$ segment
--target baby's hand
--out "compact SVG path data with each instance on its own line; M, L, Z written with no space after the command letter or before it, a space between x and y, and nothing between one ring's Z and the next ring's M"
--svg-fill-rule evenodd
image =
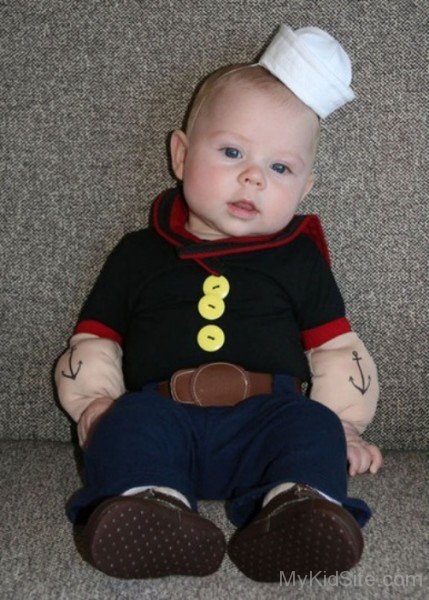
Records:
M349 462L349 474L352 476L369 471L372 473L376 473L383 463L382 455L380 449L376 446L368 443L363 440L355 426L348 422L342 421L347 444L347 458Z
M106 397L95 398L82 414L77 425L79 444L82 448L87 444L91 431L101 417L110 407L114 403L114 398Z

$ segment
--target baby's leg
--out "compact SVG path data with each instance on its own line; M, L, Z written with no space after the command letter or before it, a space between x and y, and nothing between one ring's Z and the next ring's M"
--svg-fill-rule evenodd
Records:
M238 525L247 525L235 534L229 543L228 552L232 560L247 576L260 581L279 581L281 572L288 579L290 575L329 574L349 569L357 563L362 553L363 541L358 522L351 513L359 517L363 523L369 516L369 509L362 501L346 498L346 458L344 434L338 417L326 407L298 395L292 395L287 399L269 397L260 401L259 434L255 434L254 443L241 461L240 473L249 473L252 465L254 473L259 473L259 479L252 488L244 489L230 504L230 516ZM293 485L279 494L271 494L265 507L255 515L254 511L269 491L286 482ZM253 515L249 524L248 517Z
M192 508L196 509L193 481L194 450L191 425L181 406L169 399L162 397L146 388L143 392L127 394L118 400L115 404L97 424L84 455L85 473L85 486L73 497L68 509L68 516L74 522L79 521L101 501L108 497L121 494L132 488L143 486L164 486L178 490L187 498Z
M224 535L216 526L196 513L196 500L194 494L194 482L196 462L192 424L182 406L159 395L148 386L142 393L128 394L121 398L96 426L85 454L85 487L76 494L69 507L68 514L74 522L90 515L83 534L86 557L92 565L109 575L124 578L158 577L172 574L207 575L219 567L225 551ZM173 490L173 495L164 493Z

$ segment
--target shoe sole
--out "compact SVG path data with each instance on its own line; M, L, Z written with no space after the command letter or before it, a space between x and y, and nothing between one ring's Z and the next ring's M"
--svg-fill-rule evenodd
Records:
M363 540L361 530L354 518L344 509L324 500L305 500L296 506L287 508L275 517L275 522L268 520L254 523L235 533L228 546L228 553L231 559L244 574L254 580L264 582L279 581L283 578L312 576L320 577L338 574L351 568L359 561L363 550Z
M90 517L83 534L87 558L94 567L110 576L127 579L153 578L174 575L204 576L215 572L221 564L226 548L225 538L221 530L208 520L194 512L166 507L154 500L129 497L123 497L104 501Z

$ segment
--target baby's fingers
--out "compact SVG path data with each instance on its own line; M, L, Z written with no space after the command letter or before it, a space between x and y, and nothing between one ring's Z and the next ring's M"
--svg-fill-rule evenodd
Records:
M84 418L81 418L78 423L77 427L78 439L80 447L83 448L85 444L87 436L87 426Z
M368 449L370 453L371 457L371 462L370 469L369 469L371 473L375 474L383 464L383 458L380 450L377 446L373 445L369 445Z
M362 443L358 445L350 444L347 449L347 457L349 461L349 474L352 476L370 471L373 474L377 472L382 465L383 461L381 452L377 446L371 445L366 443Z
M353 445L348 447L347 456L349 463L349 473L351 477L359 473L363 472L362 469L364 469L366 461L364 452L362 452L362 447ZM369 460L368 463L367 469L369 466Z

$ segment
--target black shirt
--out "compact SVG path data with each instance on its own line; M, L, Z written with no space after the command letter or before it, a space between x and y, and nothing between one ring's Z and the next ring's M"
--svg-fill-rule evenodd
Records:
M306 217L298 217L279 235L260 238L214 242L199 242L186 234L177 217L177 208L183 207L183 200L177 190L171 190L158 198L153 215L154 226L125 235L108 258L81 312L76 332L99 333L98 323L106 328L104 335L120 342L124 350L123 366L126 389L139 390L146 382L166 380L178 369L198 366L213 361L233 362L251 371L289 374L303 380L309 380L310 375L304 347L305 332L326 331L332 321L338 325L331 337L350 330L344 315L344 304L326 257L307 233L295 233ZM213 322L225 333L225 342L218 351L206 352L197 343L198 331L209 322L198 313L198 302L203 295L202 286L210 272L225 275L230 285L230 291L225 300L225 313Z

